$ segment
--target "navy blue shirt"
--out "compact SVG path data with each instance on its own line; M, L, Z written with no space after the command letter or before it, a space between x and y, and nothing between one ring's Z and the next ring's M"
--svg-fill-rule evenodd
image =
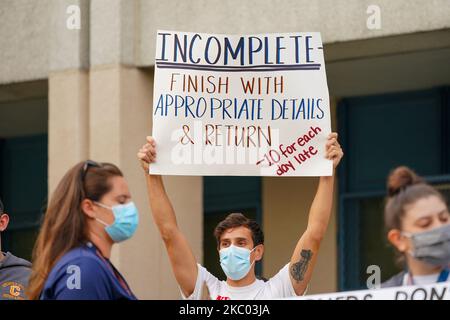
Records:
M127 283L121 275L108 259L104 258L98 250L91 242L83 246L75 248L63 255L52 269L45 283L41 296L41 300L117 300L121 299L136 300Z

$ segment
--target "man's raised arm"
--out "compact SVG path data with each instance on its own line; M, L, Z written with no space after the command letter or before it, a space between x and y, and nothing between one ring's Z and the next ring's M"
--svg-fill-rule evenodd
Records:
M317 191L309 212L309 216L307 228L299 240L297 244L291 259L289 268L290 272L290 277L296 294L300 295L304 293L310 281L317 258L319 248L328 226L332 210L334 178L334 171L333 176L325 177L321 177L319 183ZM328 139L326 147L326 157L333 161L333 172L344 154L337 140L337 133L331 133Z
M148 195L153 219L165 244L175 277L183 293L186 297L192 294L195 288L198 270L197 263L193 253L185 237L181 232L178 227L174 210L165 190L162 177L158 175L153 175L149 174L149 165L156 160L156 143L152 137L147 137L147 143L138 151L138 157L145 172L148 191Z

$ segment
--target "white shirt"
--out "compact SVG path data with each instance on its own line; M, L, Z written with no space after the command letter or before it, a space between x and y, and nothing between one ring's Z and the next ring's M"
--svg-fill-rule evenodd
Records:
M416 285L425 285L430 284L437 283L440 275L440 273L436 273L434 274L418 276L413 276L413 284ZM406 273L403 278L403 285L411 285L409 282L409 273ZM450 282L450 276L449 276L445 282Z
M277 274L266 282L258 279L250 285L243 287L233 287L228 285L226 281L221 281L213 275L205 268L198 264L198 271L196 283L194 291L189 297L186 297L181 293L183 299L194 300L201 300L203 284L207 286L211 300L268 300L296 296L289 274L289 264L285 265Z

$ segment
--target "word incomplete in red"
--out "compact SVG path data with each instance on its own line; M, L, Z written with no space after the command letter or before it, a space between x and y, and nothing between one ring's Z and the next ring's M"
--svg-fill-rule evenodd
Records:
M286 146L284 144L280 144L277 149L272 149L267 152L261 160L257 161L256 165L266 164L267 166L278 165L277 175L280 176L291 170L296 171L295 166L296 164L300 165L310 159L318 153L318 150L313 146L305 146L321 131L320 127L310 127L307 133L298 137L296 141ZM287 162L279 163L287 159L291 156L293 156L293 160L288 160Z

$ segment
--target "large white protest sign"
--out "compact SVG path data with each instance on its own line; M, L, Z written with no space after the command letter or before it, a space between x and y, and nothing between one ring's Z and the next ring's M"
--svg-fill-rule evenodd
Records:
M322 43L320 33L298 33L230 36L168 31L158 31L156 48L153 109L153 135L157 143L157 159L150 169L152 173L175 175L320 176L332 175L332 161L325 159L325 146L327 137L331 131L330 110Z
M450 282L443 282L420 286L419 285L413 286L407 286L377 289L342 292L296 297L290 298L297 300L450 300Z

